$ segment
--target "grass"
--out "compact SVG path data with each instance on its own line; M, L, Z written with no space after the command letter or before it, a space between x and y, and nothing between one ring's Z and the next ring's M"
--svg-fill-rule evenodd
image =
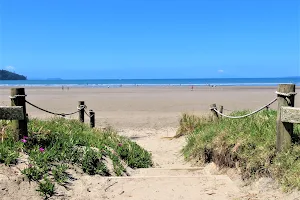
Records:
M10 166L15 165L22 152L29 156L29 163L27 168L21 172L31 181L36 181L40 184L38 190L46 199L56 193L54 183L63 185L70 180L66 172L71 166L76 166L81 168L83 172L92 175L110 176L113 174L109 170L105 159L109 158L113 164L114 175L122 176L126 171L124 164L132 168L146 168L152 166L151 154L127 138L119 135L110 128L104 131L90 128L86 125L75 120L66 120L62 118L56 118L48 121L44 121L35 119L29 121L28 127L29 131L29 136L24 138L17 142L13 139L14 131L9 121L0 121L0 126L2 141L0 144L0 163Z
M277 111L264 111L249 117L241 119L231 119L225 118L215 121L210 117L202 118L190 115L184 114L180 122L180 127L177 133L178 136L187 135L187 143L182 150L184 155L187 160L192 160L202 164L210 162L214 162L220 167L224 167L237 168L241 173L243 180L253 180L262 177L271 177L275 179L287 190L300 189L300 147L297 140L290 149L287 149L280 153L276 153L276 123ZM294 125L294 138L299 138L300 132L300 125ZM237 116L246 114L249 111L239 111L231 114Z

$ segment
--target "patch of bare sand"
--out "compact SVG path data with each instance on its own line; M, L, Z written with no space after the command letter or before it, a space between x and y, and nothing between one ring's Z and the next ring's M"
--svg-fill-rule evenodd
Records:
M176 139L171 139L176 133L176 128L164 128L162 129L127 129L119 130L120 134L128 137L132 140L136 142L148 151L151 152L154 162L154 167L161 167L159 168L166 167L164 168L171 167L187 167L191 165L185 162L183 157L180 152L186 139L183 137Z

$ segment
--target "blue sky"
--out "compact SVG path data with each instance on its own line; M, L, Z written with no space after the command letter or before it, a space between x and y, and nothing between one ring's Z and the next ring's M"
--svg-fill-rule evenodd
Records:
M300 37L299 33L300 19L300 4L298 0L105 0L0 0L0 68L7 68L26 75L30 78L53 78L58 77L68 79L137 78L201 78L236 77L264 77L299 76Z

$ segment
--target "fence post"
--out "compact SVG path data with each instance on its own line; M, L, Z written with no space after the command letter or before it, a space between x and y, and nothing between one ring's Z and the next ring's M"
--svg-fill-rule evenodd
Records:
M85 102L83 101L79 101L78 104L78 109L80 109L79 113L79 121L83 123L84 123L84 109L81 109L81 108L85 106Z
M95 112L92 110L89 111L90 119L90 127L93 128L95 127Z
M223 113L224 106L223 108L222 104L219 109L219 112L222 113ZM220 115L220 117L221 117L221 116Z
M217 108L216 104L211 104L210 107L211 113L212 111L213 119L218 119L219 115L218 117L218 113L213 109L217 109Z
M25 99L26 95L25 92L25 88L11 88L11 106L22 106L23 108L24 119L22 120L15 120L13 121L13 125L16 131L17 131L17 136L16 134L15 138L17 141L24 137L24 136L28 136L27 118L26 111L26 103Z
M278 152L282 150L291 146L293 134L293 125L292 123L282 122L281 119L281 107L284 106L289 106L294 107L294 95L289 96L277 95L278 104L277 115L277 136L276 149ZM295 92L295 84L280 84L277 91L280 93L286 93Z
M222 105L220 106L219 107L219 112L222 113L223 113L223 109L224 109ZM218 113L218 117L221 118L222 118L222 115L219 115Z

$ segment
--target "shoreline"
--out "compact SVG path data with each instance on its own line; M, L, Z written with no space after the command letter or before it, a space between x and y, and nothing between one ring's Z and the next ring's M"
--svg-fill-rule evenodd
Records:
M215 89L272 89L277 88L279 84L277 85L216 85L212 86L204 85L198 85L189 84L185 85L134 85L128 85L124 86L124 84L122 87L118 86L111 87L103 86L95 87L97 86L82 86L84 85L73 86L59 85L55 86L52 85L46 86L43 85L39 86L34 85L30 86L18 85L6 86L0 85L0 89L18 88L33 89L62 89L62 86L64 86L65 90L68 86L70 90L71 89L124 89L137 89L141 88L148 89L169 89L173 88L178 89L184 89L189 88L190 90L193 85L193 89L210 89L208 88ZM300 85L296 85L296 89L300 89Z
M76 88L108 88L106 87L113 88L135 88L139 87L148 88L154 87L152 88L158 88L163 87L161 88L170 87L192 87L190 86L197 87L205 88L224 87L244 87L242 88L248 87L259 88L272 87L276 87L280 84L293 84L295 83L280 83L276 84L103 84L99 85L91 84L86 85L80 84L54 84L48 85L40 84L42 85L35 84L21 85L23 84L18 85L18 84L14 85L0 84L0 88L14 88L18 87L31 88L59 88L63 87ZM299 85L295 84L295 86L300 88L300 83Z

